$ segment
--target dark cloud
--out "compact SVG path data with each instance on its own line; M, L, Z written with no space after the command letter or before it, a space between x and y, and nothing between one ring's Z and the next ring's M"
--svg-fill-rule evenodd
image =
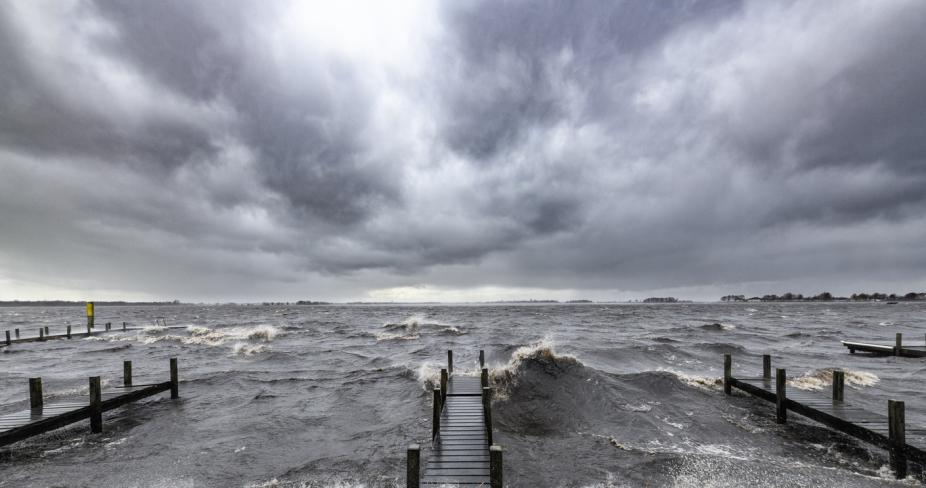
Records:
M332 298L358 297L370 289L429 284L449 289L481 286L585 290L707 289L750 282L848 283L874 279L921 284L926 188L925 6L915 1L887 1L875 11L854 0L833 5L793 2L524 2L423 3L408 26L370 6L341 12L336 5L204 1L6 3L0 9L0 290L11 294L1 280L76 291L104 279L110 291L155 294L171 290L195 298L319 294Z

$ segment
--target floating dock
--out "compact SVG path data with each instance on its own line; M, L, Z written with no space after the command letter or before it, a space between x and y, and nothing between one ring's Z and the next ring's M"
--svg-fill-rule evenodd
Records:
M875 355L888 356L917 357L926 357L926 345L922 346L903 346L902 333L897 333L895 337L895 342L894 346L888 345L873 344L847 341L842 341L842 344L848 349L851 354L858 352L863 352Z
M907 477L907 461L915 463L922 469L926 464L926 428L908 429L905 424L904 401L889 400L887 415L870 412L845 401L845 376L843 371L834 370L832 395L828 397L818 392L799 390L795 393L787 394L787 377L785 369L776 369L776 375L772 379L770 355L763 356L763 373L761 377L736 378L732 374L732 358L729 354L724 356L724 391L728 395L736 388L759 398L776 404L776 422L786 423L789 410L834 429L889 451L891 467L898 479Z
M481 376L453 375L453 352L448 350L448 367L441 370L440 388L433 389L432 435L430 455L421 475L421 448L416 443L408 448L407 484L409 488L444 485L502 488L502 449L492 441L491 390L488 378L488 371L484 366L484 352L479 352Z
M179 398L179 382L176 358L170 358L170 380L158 383L134 385L132 381L132 368L131 361L125 361L123 365L123 385L110 391L102 392L100 376L89 377L89 399L69 398L45 402L43 395L41 378L29 378L30 405L29 409L0 416L0 446L4 446L87 419L90 420L91 432L100 433L103 429L103 413L129 403L167 391L171 391L171 398L175 399Z

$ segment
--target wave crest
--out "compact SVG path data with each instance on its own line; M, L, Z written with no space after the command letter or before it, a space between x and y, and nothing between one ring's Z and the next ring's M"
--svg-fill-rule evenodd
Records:
M834 368L826 368L803 374L803 376L792 378L788 380L788 385L803 390L820 390L832 384ZM844 370L845 374L845 380L848 385L855 388L866 387L872 386L880 381L879 377L872 373L862 371Z

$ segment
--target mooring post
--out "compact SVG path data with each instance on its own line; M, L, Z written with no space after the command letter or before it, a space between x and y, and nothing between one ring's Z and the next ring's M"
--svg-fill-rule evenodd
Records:
M449 374L452 375L453 373L453 351L448 349L447 354L448 359L447 362L448 366L447 369Z
M503 488L503 471L502 450L500 446L496 445L491 445L490 450L490 488Z
M123 365L123 371L124 375L123 382L123 386L127 387L132 386L132 360L124 360Z
M87 328L88 334L91 332L94 325L94 302L86 302L87 324Z
M71 325L67 325L66 330L66 335L67 339L71 339L72 331L72 329Z
M786 369L776 368L776 422L783 425L787 420L786 397Z
M440 383L441 395L441 401L442 405L446 400L448 381L448 373L447 369L441 369Z
M724 354L724 362L723 385L724 392L726 395L730 395L732 391L731 379L732 375L732 356L729 354Z
M6 343L8 346L12 344L11 335L9 330L8 329L5 333L5 337Z
M770 381L772 377L771 372L771 356L767 354L763 356L763 378Z
M20 331L17 327L15 330L14 328L15 338L18 339L20 338Z
M179 384L178 365L178 361L175 357L170 359L170 372L171 394L172 399L179 399Z
M493 429L492 425L491 402L491 388L485 387L482 390L482 401L484 412L484 420L487 437L487 444L492 445L493 436L492 433Z
M488 369L486 368L482 368L481 373L481 387L486 388L484 387L489 387Z
M907 461L905 452L905 407L903 401L889 400L888 406L890 452L890 463L897 479L902 479L906 477L907 473Z
M479 353L479 360L480 368L484 368L485 366L484 354L484 350L480 350Z
M896 356L900 356L902 352L902 333L896 333L895 342L894 355Z
M30 408L41 408L43 405L43 396L42 379L40 378L29 378Z
M45 339L45 333L44 329L40 327L39 332L39 341L44 341Z
M845 375L844 371L840 370L834 370L833 373L833 385L832 398L834 402L840 402L844 401L844 393Z
M436 438L439 433L440 427L440 416L442 408L441 390L438 388L434 388L433 392L432 413L432 441Z
M105 329L106 331L110 331L111 329L111 322L106 322L105 325Z
M50 327L46 326L44 328L45 335L48 336L49 334L49 328Z
M99 376L89 377L90 410L91 433L101 433L103 429L102 426L102 410L101 387L101 381Z
M125 321L123 321L122 324L122 329L124 333L127 329L127 325Z
M407 482L406 484L407 488L420 488L420 446L417 444L412 444L408 446L407 455Z

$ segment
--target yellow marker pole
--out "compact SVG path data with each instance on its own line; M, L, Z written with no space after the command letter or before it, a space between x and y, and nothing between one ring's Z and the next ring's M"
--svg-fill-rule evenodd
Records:
M87 331L89 335L94 325L94 302L86 302L87 324Z

